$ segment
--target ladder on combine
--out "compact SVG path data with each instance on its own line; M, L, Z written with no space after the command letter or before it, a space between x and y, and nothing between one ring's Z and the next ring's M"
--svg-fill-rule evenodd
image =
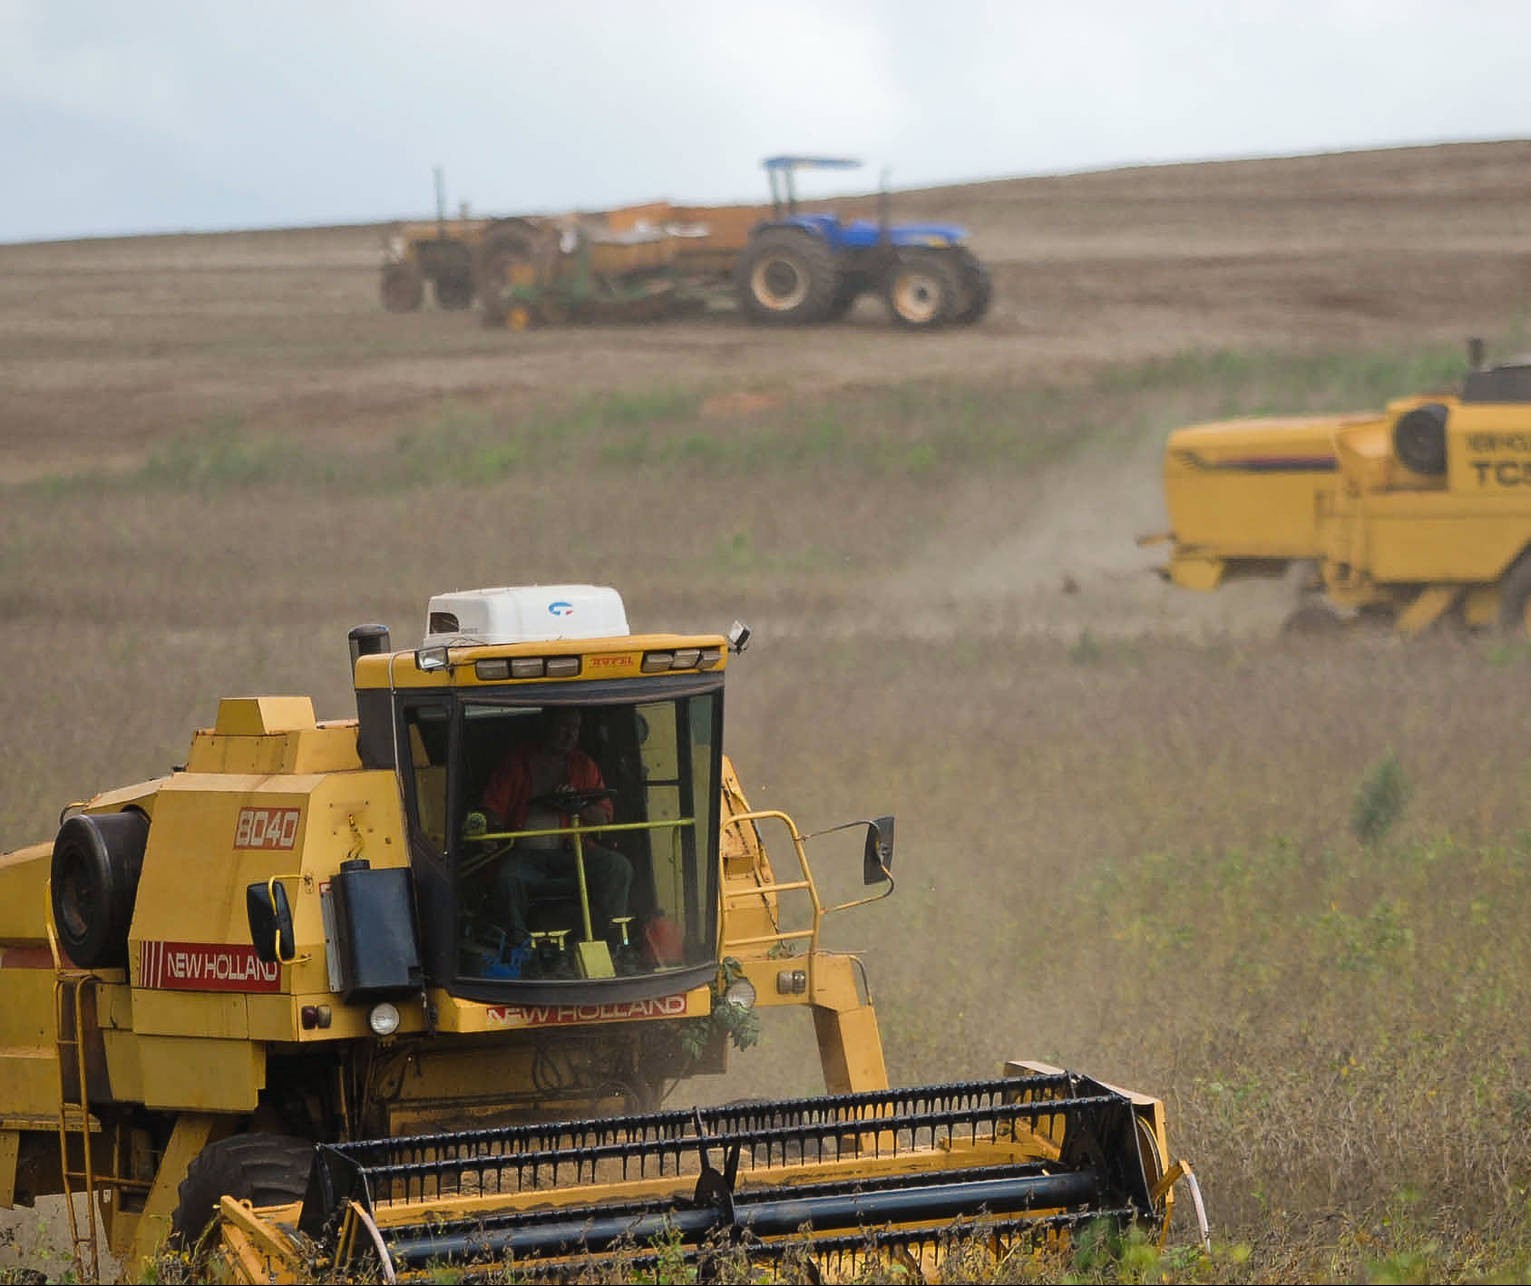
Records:
M100 1281L100 1253L95 1210L96 1179L91 1141L92 1125L99 1132L100 1123L94 1122L89 1109L88 1074L84 1039L86 999L100 979L89 971L60 967L55 947L54 1017L60 1088L58 1125L62 1189L69 1222L72 1254L80 1281ZM81 1230L74 1196L82 1190L86 1196L85 1231ZM76 1154L70 1142L78 1144Z
M148 1192L151 1183L123 1176L123 1134L113 1130L112 1158L108 1173L97 1173L92 1134L100 1135L104 1124L92 1115L90 1099L90 1047L87 1036L95 1022L94 991L104 980L94 972L74 967L62 957L50 920L47 932L54 965L54 1019L59 1081L58 1131L60 1154L61 1187L69 1222L72 1254L79 1281L100 1281L100 1247L97 1226L97 1202L103 1195L117 1211L125 1191ZM74 1197L85 1194L84 1226L82 1230Z

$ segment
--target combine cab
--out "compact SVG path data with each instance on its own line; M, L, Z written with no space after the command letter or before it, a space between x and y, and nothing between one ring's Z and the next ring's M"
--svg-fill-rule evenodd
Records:
M1161 1103L1058 1070L1019 1062L991 1081L890 1090L872 1001L859 960L821 946L824 919L892 892L893 818L850 822L868 894L828 907L808 861L810 841L784 812L751 809L722 747L724 670L749 635L631 635L619 596L597 586L462 591L433 598L421 647L395 651L381 625L351 631L357 718L319 723L306 697L229 698L172 775L69 806L56 839L0 858L0 1190L9 1205L51 1192L92 1194L115 1253L141 1264L169 1237L204 1246L216 1220L225 1272L243 1280L305 1280L316 1268L395 1276L487 1256L565 1261L653 1256L657 1236L693 1257L726 1240L750 1257L773 1258L805 1233L820 1258L855 1257L871 1243L923 1253L953 1220L979 1223L996 1240L1058 1236L1092 1218L1162 1230L1180 1166L1167 1166ZM662 1109L681 1079L722 1070L764 1006L804 1006L816 1030L826 1096L688 1111ZM94 1221L74 1227L82 1276L100 1276Z
M1397 399L1382 411L1300 419L1251 419L1183 428L1171 434L1165 448L1164 485L1172 531L1162 538L1172 545L1166 578L1183 587L1209 591L1234 578L1300 573L1300 590L1315 597L1290 618L1305 627L1340 623L1362 611L1386 613L1402 634L1413 634L1450 615L1469 626L1497 626L1524 634L1531 623L1531 364L1520 362L1485 368L1474 344L1468 374L1458 390Z

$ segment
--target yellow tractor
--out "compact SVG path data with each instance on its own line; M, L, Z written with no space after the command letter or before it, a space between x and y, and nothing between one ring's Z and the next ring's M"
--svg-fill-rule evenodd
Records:
M633 635L614 589L568 585L461 591L433 597L421 646L395 651L383 625L350 631L356 718L319 722L307 697L228 697L170 775L67 806L54 840L0 856L0 1205L27 1204L47 1192L82 1197L131 1271L170 1238L213 1247L234 1280L304 1280L316 1271L403 1276L482 1257L641 1263L657 1239L686 1257L726 1239L753 1259L779 1256L809 1228L815 1256L926 1252L955 1218L996 1243L1061 1237L1089 1219L1163 1230L1184 1162L1168 1163L1162 1103L1064 1070L1016 1061L990 1079L892 1090L865 972L858 958L824 947L825 918L892 892L893 818L845 823L870 893L826 906L801 832L785 812L750 809L723 746L724 671L749 638L739 623L726 635ZM817 1035L826 1095L682 1111L661 1104L682 1078L720 1071L767 1006L806 1006ZM68 1203L81 1275L99 1280L98 1222Z
M1396 399L1383 410L1323 417L1245 419L1186 427L1169 434L1164 455L1164 485L1171 532L1142 540L1171 543L1166 578L1183 587L1208 591L1239 577L1285 575L1295 568L1301 590L1324 596L1297 609L1292 625L1337 624L1360 613L1381 613L1409 636L1450 615L1469 626L1496 626L1525 633L1531 619L1531 360L1484 367L1481 344L1470 344L1469 371L1459 389Z

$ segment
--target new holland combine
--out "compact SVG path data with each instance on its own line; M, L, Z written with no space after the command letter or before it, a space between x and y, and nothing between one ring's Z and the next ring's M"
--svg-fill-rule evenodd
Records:
M995 1246L1062 1238L1088 1220L1163 1230L1183 1163L1169 1163L1161 1102L1066 1071L1017 1060L989 1080L890 1089L872 999L860 960L822 945L824 919L892 892L893 818L853 822L868 895L825 906L799 829L785 812L750 809L722 744L725 668L749 635L631 635L619 595L597 586L462 591L433 598L422 645L396 651L382 625L350 631L356 718L319 722L307 697L228 697L171 774L67 806L55 839L0 858L0 1205L85 1194L117 1255L143 1265L170 1236L218 1255L223 1275L250 1282L373 1273L387 1280L488 1257L560 1266L707 1254L721 1245L765 1261L801 1246L823 1263L880 1249L920 1257L958 1226ZM747 1042L756 1009L802 1005L813 1016L826 1094L684 1111L662 1106L678 1080L725 1069L730 1041ZM94 1218L71 1224L82 1277L100 1278ZM546 790L540 766L559 756L580 778Z
M1525 634L1531 627L1531 362L1484 366L1479 344L1470 345L1469 370L1459 389L1395 399L1384 410L1334 416L1237 420L1178 429L1167 438L1164 461L1164 488L1172 531L1159 538L1171 542L1167 579L1183 587L1209 591L1235 578L1298 574L1300 592L1315 597L1293 612L1293 626L1336 625L1363 612L1386 614L1406 636L1450 616L1472 627L1495 626Z

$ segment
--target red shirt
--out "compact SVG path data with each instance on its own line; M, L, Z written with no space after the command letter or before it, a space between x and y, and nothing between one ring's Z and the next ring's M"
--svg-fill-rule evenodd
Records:
M503 818L508 830L524 830L528 803L532 797L532 758L542 753L538 747L520 745L509 751L496 769L485 789L482 802L485 808ZM566 754L564 782L575 791L601 790L604 784L599 768L591 757L576 748ZM609 823L613 815L613 806L610 798L595 801Z

